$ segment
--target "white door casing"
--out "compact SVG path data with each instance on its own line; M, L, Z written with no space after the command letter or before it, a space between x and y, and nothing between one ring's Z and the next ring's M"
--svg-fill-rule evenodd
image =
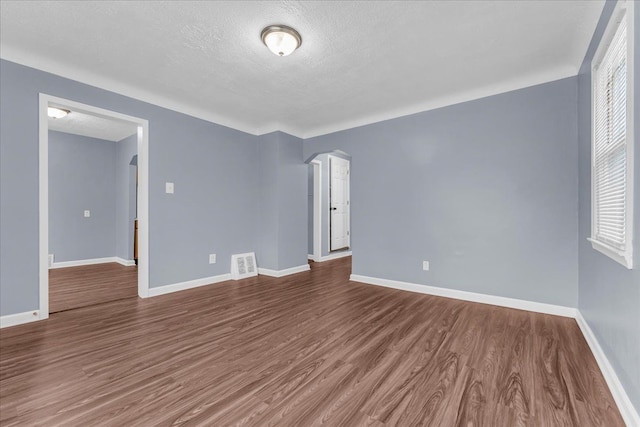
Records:
M311 163L313 167L313 261L320 261L322 257L322 163L318 160L313 160Z
M138 185L137 204L139 225L138 232L139 245L138 250L138 297L145 298L149 296L149 153L149 124L147 120L58 97L40 93L39 98L39 301L38 320L49 318L49 210L48 202L49 192L48 169L48 118L47 109L50 103L85 113L107 118L112 118L137 125Z
M349 248L350 244L350 164L349 160L333 156L329 156L329 166L330 186L329 190L330 244L329 250L332 251Z

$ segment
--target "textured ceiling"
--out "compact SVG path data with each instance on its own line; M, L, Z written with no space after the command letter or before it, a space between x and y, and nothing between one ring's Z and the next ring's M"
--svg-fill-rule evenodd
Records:
M67 116L58 119L48 118L49 130L58 131L111 141L119 141L127 137L137 133L137 126L129 122L122 121L111 118L105 118L76 111L71 111ZM69 108L64 106L59 107L69 110Z
M282 130L303 138L386 119L577 74L605 1L347 1L306 2L274 1L221 1L213 2L170 1L88 2L66 1L1 1L0 6L0 57L11 60L256 134ZM295 27L303 37L302 48L283 59L272 54L260 41L260 31L267 25L280 23Z

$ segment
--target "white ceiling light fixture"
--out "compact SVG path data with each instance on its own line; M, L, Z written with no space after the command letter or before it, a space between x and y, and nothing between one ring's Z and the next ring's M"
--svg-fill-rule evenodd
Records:
M71 111L63 109L55 107L48 107L48 117L55 119L61 118L66 116Z
M270 51L279 56L287 56L300 47L302 40L300 34L293 28L283 25L271 25L263 29L261 36L263 43L268 47Z

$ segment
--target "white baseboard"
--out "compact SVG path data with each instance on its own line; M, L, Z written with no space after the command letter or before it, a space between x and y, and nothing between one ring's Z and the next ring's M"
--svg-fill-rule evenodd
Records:
M41 320L39 311L37 310L25 312L2 316L0 318L0 328L2 328L14 326Z
M282 270L274 270L262 268L258 268L258 274L273 277L281 277L310 270L310 266L307 264L298 266Z
M315 260L315 256L312 254L308 254L308 255L307 259L310 260L316 261Z
M548 314L574 318L576 314L576 309L569 307L529 301L457 290L404 282L352 274L349 280L359 282L408 291L456 299L487 304L530 311Z
M50 269L54 269L61 268L81 266L107 263L118 262L116 257L103 257L105 258L100 258L77 260L73 261L55 262L51 265Z
M623 386L593 332L579 310L576 313L576 321L585 339L589 346L611 392L621 414L625 422L628 426L640 426L640 416L634 407Z
M337 252L330 254L326 256L321 256L319 260L314 259L314 261L318 262L322 262L340 258L350 256L352 255L352 251L344 251L340 252Z
M182 282L156 287L149 287L148 297L152 297L185 290L208 285L225 281L231 280L231 273L227 273L221 275L213 276Z
M103 258L85 259L81 260L58 262L53 262L49 269L64 268L81 266L116 262L124 266L135 266L135 260L128 260L118 257L105 257Z
M135 260L127 260L119 257L115 257L115 262L116 262L124 266L135 266Z

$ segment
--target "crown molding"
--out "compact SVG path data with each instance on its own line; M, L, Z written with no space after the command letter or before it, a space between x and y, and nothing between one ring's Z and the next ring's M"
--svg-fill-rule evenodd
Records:
M0 52L0 58L5 60L36 69L101 89L116 93L120 95L190 116L253 135L260 135L253 126L207 110L199 107L195 107L139 88L119 81L61 63L57 61L45 58L5 45L1 45Z
M496 95L578 75L578 67L566 66L477 88L374 114L365 115L358 118L306 129L279 122L256 127L210 111L184 103L102 76L47 59L7 46L2 46L0 58L118 94L230 128L256 136L260 136L277 131L283 132L302 139L307 139L415 114Z
M277 123L275 124L273 123L266 126L261 127L256 131L256 135L260 136L265 135L276 132L280 132L285 133L298 138L303 139L304 131L303 129L296 127L290 127L292 126Z
M424 112L476 100L538 85L576 76L579 71L577 67L569 66L559 67L559 68L497 83L474 89L448 95L411 105L389 110L379 113L368 115L352 120L347 120L329 125L315 127L303 133L303 139L308 139L337 132Z

